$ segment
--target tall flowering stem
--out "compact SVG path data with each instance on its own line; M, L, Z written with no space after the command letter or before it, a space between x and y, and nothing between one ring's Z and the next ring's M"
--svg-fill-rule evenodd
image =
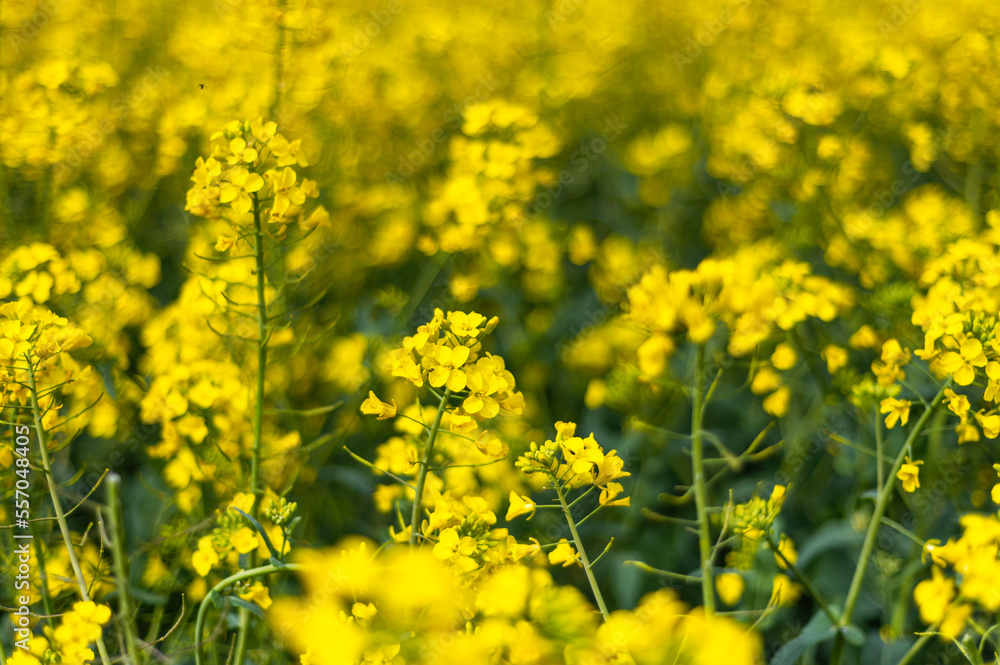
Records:
M253 428L253 445L251 461L250 493L256 496L258 491L259 477L259 463L262 433L264 391L265 387L265 375L267 359L267 346L266 329L268 317L265 295L265 270L264 235L262 227L260 203L256 192L253 196L254 232L254 247L256 263L255 274L256 278L258 339L257 353L256 394ZM255 501L251 513L256 516L259 502Z
M215 250L230 256L212 259L218 261L254 259L253 284L241 284L256 291L256 313L249 316L257 320L256 354L257 358L249 476L243 483L251 500L246 506L246 515L253 520L260 514L260 496L263 492L260 473L267 362L271 328L267 302L266 257L266 237L274 238L278 247L291 228L314 230L327 213L319 206L307 218L305 207L307 199L320 196L316 182L300 178L294 167L308 166L299 141L290 141L277 132L276 122L252 121L232 121L211 136L212 148L209 158L198 158L192 180L194 184L188 192L186 209L204 218L228 222L231 231L219 234ZM239 632L233 662L242 665L246 651L250 618L246 609L240 609ZM201 575L206 574L219 559L210 544L200 549ZM240 253L243 243L249 243L252 251L249 257ZM256 557L249 551L249 566L254 566ZM241 340L250 341L243 334Z
M692 403L692 459L693 483L697 515L699 548L704 611L711 616L715 610L714 586L712 570L712 548L707 509L706 484L704 471L702 426L705 391L704 381L705 361L705 344L698 344L697 349L694 392Z
M922 432L931 415L939 404L952 384L951 380L945 383L917 421L895 459L892 467L886 477L884 485L878 493L874 509L870 519L856 569L850 585L842 614L838 623L840 630L835 639L830 662L834 665L839 665L843 657L845 641L843 629L848 626L857 603L869 560L874 547L877 534L895 487L896 476L904 461L905 456L910 453L913 445Z
M250 476L250 494L257 498L259 481L259 465L262 434L263 410L267 356L267 341L266 330L268 318L265 290L265 265L264 234L262 226L259 195L254 191L252 198L254 220L253 245L256 265L255 269L257 300L257 330L258 334L257 347L256 396L254 407L253 436ZM239 631L234 662L238 665L242 664L246 650L250 616L247 609L241 607ZM255 500L250 513L256 518L260 501ZM253 567L255 556L251 551L249 565Z
M591 564L585 550L575 522L566 500L564 491L557 481L554 484L562 511L569 527L582 564L595 599L605 621L609 620L609 612L593 572Z
M549 563L561 563L565 566L578 564L583 567L596 602L605 621L609 620L609 612L593 572L593 567L611 547L613 539L596 559L590 561L579 533L579 526L605 507L630 505L630 498L621 496L625 489L617 480L630 476L616 450L604 451L592 434L585 438L576 436L576 423L557 422L555 426L557 433L555 440L549 440L540 445L533 442L528 450L514 463L528 478L541 473L549 479L547 485L557 493L558 505L538 505L528 497L518 496L513 490L510 495L511 507L507 514L508 520L518 516L533 514L536 509L557 508L563 512L570 530L576 551L563 538L549 555ZM571 508L596 489L600 490L598 504L593 511L578 521L572 516ZM568 497L573 490L581 490L574 500L569 501Z
M451 395L451 390L446 388L441 398L435 419L428 432L426 445L423 458L418 473L411 518L411 531L409 540L411 545L416 544L416 536L422 509L422 497L434 445L441 423L442 417Z

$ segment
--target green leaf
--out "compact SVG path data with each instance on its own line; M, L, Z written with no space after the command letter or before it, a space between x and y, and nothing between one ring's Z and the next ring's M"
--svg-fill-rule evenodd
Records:
M972 635L966 635L960 644L957 640L953 640L956 644L962 653L972 665L985 665L978 648Z
M770 662L770 665L794 665L809 647L833 639L839 631L830 622L828 617L821 610L813 616L800 634L782 647Z
M233 506L232 509L237 511L249 520L254 528L262 538L273 559L280 559L280 555L271 542L266 532L257 520L237 507Z
M829 550L841 548L846 549L852 549L860 544L863 536L846 520L829 522L818 528L814 534L799 550L799 555L796 564L800 570L805 570L812 559Z
M866 640L863 630L852 624L840 629L843 634L846 641L854 647L862 647Z
M109 363L102 362L94 365L102 379L107 392L113 401L117 401L117 397L114 382L114 378L111 372L111 368Z
M263 620L264 618L263 610L257 605L235 596L230 596L230 602L239 607L248 610Z
M206 598L211 601L216 608L222 607L222 601L221 597L218 593L213 590L210 590Z

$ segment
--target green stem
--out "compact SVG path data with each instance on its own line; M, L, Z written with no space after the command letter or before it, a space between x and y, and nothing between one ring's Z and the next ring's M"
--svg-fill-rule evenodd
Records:
M692 414L692 464L693 480L698 526L699 551L701 567L701 581L705 614L712 615L715 611L714 586L712 568L711 540L707 510L707 497L704 473L702 420L703 416L705 357L705 344L699 344L697 348Z
M451 395L451 390L447 387L441 398L434 422L428 431L428 437L423 459L419 469L411 518L411 524L410 545L415 545L417 531L421 514L423 491L436 438L445 408Z
M940 389L935 397L918 419L896 457L883 486L878 493L875 506L869 522L857 565L849 589L843 612L837 625L841 628L848 626L857 603L870 557L875 544L877 534L895 487L896 475L903 464L905 455L909 453L931 415L944 396L944 391L952 385L950 379ZM841 665L845 643L843 631L839 631L835 639L831 656L831 665Z
M258 330L256 382L256 396L254 408L253 433L253 444L251 456L250 485L250 492L255 498L251 513L256 519L258 512L259 469L264 407L265 376L267 363L267 326L268 318L265 294L265 264L264 235L262 225L260 204L255 192L253 198L254 230L254 251L256 263L257 318ZM249 632L250 613L241 607L239 614L239 629L234 660L234 665L242 665L246 651ZM253 566L255 557L251 551L249 565Z
M881 491L884 483L883 452L883 444L882 425L880 416L876 413L875 424L876 454L877 484L876 485L876 491Z
M267 346L266 329L268 320L265 293L265 274L264 265L265 261L264 242L260 206L255 193L254 198L254 207L256 275L258 339L257 351L256 394L253 427L253 447L251 461L251 476L250 481L251 493L256 497L258 491L260 451L262 436L263 408L265 385L265 376L267 360ZM258 514L258 503L255 499L251 513L255 518Z
M194 649L196 665L202 665L201 651L205 617L209 603L214 601L214 597L227 587L236 582L246 579L262 576L276 572L300 570L304 567L300 564L294 564L288 563L279 567L271 564L251 569L240 571L224 579L214 586L201 602L197 615L195 629L195 642Z
M32 534L36 549L36 558L39 568L39 577L41 581L42 591L42 600L45 613L48 617L52 617L54 613L51 603L48 581L48 576L45 561L46 552L40 522L36 522L32 524ZM52 618L48 618L40 620L45 622L52 623Z
M136 614L135 606L131 595L125 532L121 498L121 477L115 472L108 474L106 483L109 519L112 533L112 550L114 569L118 587L119 609L119 616L125 639L126 650L132 663L142 664L144 655L138 646L134 622Z
M38 436L38 447L40 454L44 473L52 501L56 518L76 580L81 599L86 602L91 600L86 581L78 558L76 554L68 524L63 510L60 501L48 451L48 440L47 433L43 425L41 409L39 404L35 373L35 367L29 355L25 355L28 370L30 398L36 432ZM102 635L97 640L98 649L103 665L108 665L109 661L108 653Z
M930 639L934 633L929 631L928 632L920 636L914 643L897 664L898 665L905 665L910 662Z
M700 582L700 577L682 574L671 571L653 568L644 562L638 561L630 560L622 562L626 565L630 565L638 568L647 573L678 580L688 583L696 583Z
M583 566L584 570L598 606L605 621L609 620L609 613L593 572L591 564L588 558L569 507L564 496L563 489L558 482L554 481L555 489L568 524Z

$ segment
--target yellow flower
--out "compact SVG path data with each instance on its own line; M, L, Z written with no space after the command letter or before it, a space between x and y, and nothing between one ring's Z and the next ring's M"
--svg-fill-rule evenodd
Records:
M549 563L553 565L561 563L565 568L574 564L582 565L574 549L564 537L552 551L548 553Z
M436 558L456 563L467 572L478 568L478 564L470 557L477 552L477 543L475 539L467 536L460 537L455 528L447 528L440 531L438 543L434 545L433 554Z
M440 387L446 385L453 392L457 392L465 388L467 381L466 374L460 369L468 360L470 356L470 348L463 346L453 347L441 346L436 346L432 360L439 364L430 371L428 381L432 387Z
M477 337L480 333L479 327L486 323L486 318L482 315L475 312L466 313L459 311L454 312L449 312L447 317L450 327L451 332L458 337Z
M268 146L272 153L277 159L277 166L288 166L296 164L301 167L305 167L309 165L307 160L301 149L301 140L297 140L290 142L285 137L276 137Z
M910 350L904 350L896 339L888 339L883 345L881 352L881 361L887 365L891 365L898 366L907 364L911 358Z
M507 536L507 546L515 562L519 561L523 558L528 557L534 558L537 554L541 552L541 547L539 541L531 536L528 543L524 544L517 543L516 539L512 536Z
M377 613L377 608L372 602L366 603L355 602L352 606L351 615L362 625L367 626L371 620Z
M249 602L256 603L261 609L266 610L272 605L272 601L270 597L268 588L259 582L255 582L247 592L238 594L240 598Z
M891 429L899 422L903 425L907 424L909 416L909 410L912 403L908 400L904 400L890 397L882 400L880 410L881 413L888 414L885 419L885 423L886 427Z
M238 239L233 235L219 235L214 249L220 252L226 252L234 248Z
M721 600L728 606L734 606L740 601L745 589L745 580L739 573L720 573L715 579L716 590Z
M229 171L229 182L222 183L220 190L220 202L229 203L234 211L241 214L249 211L253 204L249 194L259 191L263 186L264 182L260 175L249 172L245 167L235 167Z
M762 407L769 414L776 417L782 417L787 414L791 397L791 389L786 386L782 386L773 393L763 400Z
M248 148L246 141L238 137L231 140L229 147L232 154L227 161L231 164L236 164L241 162L252 163L258 156L257 150L253 148Z
M499 380L494 374L487 374L481 371L477 364L477 368L467 373L467 386L470 392L469 396L463 401L463 408L467 413L480 416L485 419L494 418L500 411L499 403L492 396L499 388L498 384Z
M801 585L793 582L785 575L779 573L773 577L773 588L771 600L772 603L781 606L786 606L793 605L801 595L802 591Z
M772 364L776 369L784 371L792 369L798 361L798 355L792 346L787 343L781 343L776 348L770 359Z
M821 358L826 361L829 374L833 374L846 365L848 361L849 357L848 351L842 347L834 344L829 344L821 351Z
M949 608L941 622L938 631L946 638L955 639L961 634L965 626L966 622L971 615L973 610L972 606L968 604L958 604Z
M918 466L923 464L923 460L918 460L911 462L910 458L906 455L905 462L900 468L896 476L902 483L903 489L907 492L914 492L916 488L920 487L918 475L919 471Z
M369 396L362 404L360 408L362 414L369 415L376 415L378 420L382 420L395 417L397 413L397 407L394 399L391 404L383 402L377 397L373 391L369 391Z
M1000 362L995 361L991 361L986 364L985 372L989 380L984 395L984 399L988 401L996 401L996 397L1000 389Z
M775 560L778 566L782 569L789 568L785 561L786 560L793 565L796 563L798 557L793 541L784 534L782 534L778 545L778 551L782 556L775 555Z
M985 414L981 412L977 412L974 417L982 429L985 436L990 439L995 439L1000 433L1000 415L995 413L989 414Z
M613 482L609 482L606 487L602 488L599 501L600 505L615 506L630 506L630 497L626 497L619 499L614 498L623 493L623 488L621 484Z
M259 544L258 539L253 530L248 527L243 527L230 536L230 543L237 552L244 554L255 550Z
M943 573L938 567L933 567L932 572L932 579L923 581L916 585L913 593L915 602L918 606L922 620L929 625L935 624L942 619L948 607L955 595L955 585L952 579L945 577Z
M632 474L623 471L624 461L617 456L616 450L611 450L601 458L597 464L596 475L593 481L595 485L602 486L610 482L621 478L628 477Z
M286 214L292 205L302 205L307 197L301 187L296 187L297 174L292 168L284 168L283 170L273 169L266 174L270 182L272 192L274 196L272 206L272 215L271 222L280 221Z
M250 513L255 502L255 498L253 494L241 492L237 492L230 502L229 507L232 508L237 508L246 513Z
M536 505L531 501L529 497L519 495L512 490L509 497L510 505L505 518L508 521L522 515L533 515L536 509Z
M964 395L956 394L951 388L945 390L945 402L949 409L964 421L970 409L970 404L968 398Z
M964 386L970 385L975 378L975 368L986 366L987 360L981 343L975 339L967 339L961 345L958 352L950 351L944 354L940 361L940 365L943 370L954 377L955 382L959 385Z
M191 564L202 577L207 576L213 567L219 563L219 557L212 545L212 538L209 536L203 536L198 543L198 548L192 555Z

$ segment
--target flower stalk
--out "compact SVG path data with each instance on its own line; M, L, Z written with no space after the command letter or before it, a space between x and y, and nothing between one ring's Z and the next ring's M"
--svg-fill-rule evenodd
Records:
M265 265L264 234L262 226L260 202L256 192L252 196L254 223L254 247L257 302L257 346L256 397L254 406L253 437L250 476L250 492L255 498L251 511L253 517L257 518L259 501L256 500L258 494L260 453L262 442L263 407L267 356L267 341L266 330L268 318L265 294ZM238 636L234 660L235 665L242 665L246 651L250 617L247 609L241 608L239 615L240 619ZM253 566L255 557L251 551L249 565Z
M565 498L563 490L558 481L554 479L554 485L560 504L561 508L571 532L579 556L596 602L605 621L609 620L609 613L596 579L592 570L592 565L587 555L569 506Z
M702 427L704 403L705 344L698 344L695 373L695 383L692 404L692 472L698 527L699 552L701 568L701 580L704 610L709 616L715 613L714 585L712 567L712 547L707 508L707 497L703 455L703 436Z
M439 404L435 419L428 431L427 441L423 459L420 466L416 486L411 518L411 530L409 542L411 546L416 544L416 536L422 509L422 496L435 441L439 430L443 414L451 394L451 390L446 387Z
M950 379L940 389L935 397L920 416L897 455L890 470L885 479L885 483L878 492L874 509L870 519L856 568L848 592L843 611L837 624L840 630L835 639L830 661L832 665L840 665L845 645L844 630L849 624L860 594L861 588L872 551L874 547L878 530L895 487L896 476L913 445L922 432L931 415L943 398L947 389L952 385Z

